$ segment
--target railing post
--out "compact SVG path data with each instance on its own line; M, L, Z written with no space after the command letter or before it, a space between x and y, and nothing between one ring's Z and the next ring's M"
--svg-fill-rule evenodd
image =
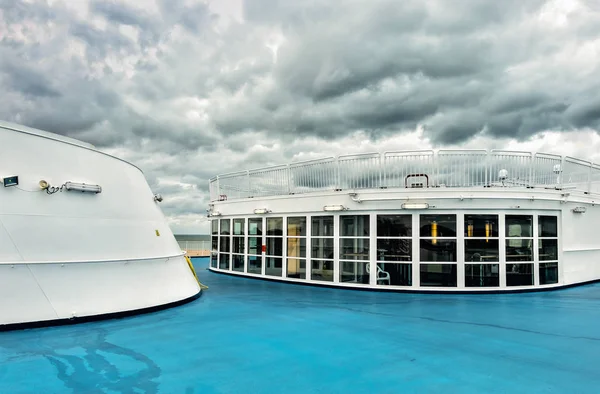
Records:
M534 161L535 163L535 153L533 152L531 152L530 157L530 161L528 179L527 186L531 187L533 183Z
M565 156L561 156L561 165L559 175L559 182L558 186L561 190L563 189L564 179L564 170L565 160Z
M286 166L287 182L287 194L291 194L291 179L290 166L288 163Z
M335 157L336 169L336 189L340 190L341 188L340 170L339 159L339 155Z
M246 193L246 197L252 197L252 191L250 189L250 171L248 170L246 170L246 179L248 186L248 192Z
M590 194L591 192L591 187L592 167L593 163L591 162L589 163L588 178L587 193Z
M385 158L385 153L380 153L379 156L380 180L379 178L379 188L381 188L385 186L386 169Z
M484 178L484 187L489 186L489 179L488 181L489 176L488 171L489 173L490 152L490 151L486 149L486 152L484 162L484 169L485 173Z
M220 179L218 175L217 174L216 181L216 186L217 192L215 200L218 199L221 194L220 185Z

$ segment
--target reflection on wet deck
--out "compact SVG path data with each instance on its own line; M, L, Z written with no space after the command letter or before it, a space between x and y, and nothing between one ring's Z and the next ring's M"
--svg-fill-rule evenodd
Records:
M201 279L209 288L197 301L174 309L123 319L52 328L0 333L0 393L108 393L133 392L156 393L261 393L360 392L417 393L430 392L459 393L504 392L517 393L562 392L595 393L600 382L597 366L600 359L600 285L591 285L547 293L475 295L379 293L367 291L331 289L264 281L207 272L208 259L194 259Z

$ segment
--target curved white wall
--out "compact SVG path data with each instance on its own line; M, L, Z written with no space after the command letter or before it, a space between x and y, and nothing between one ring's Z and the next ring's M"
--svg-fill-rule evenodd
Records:
M178 301L194 296L200 290L164 217L142 172L131 164L94 150L45 137L7 129L0 123L0 178L18 175L20 185L0 188L0 324L14 323L70 317L74 311L78 317L144 308ZM103 191L98 194L65 191L49 194L39 189L38 182L43 179L58 188L67 181L100 185Z

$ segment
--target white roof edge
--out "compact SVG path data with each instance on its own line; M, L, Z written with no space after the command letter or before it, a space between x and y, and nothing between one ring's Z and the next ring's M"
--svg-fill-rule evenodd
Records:
M0 128L2 128L14 131L37 136L79 147L90 150L109 157L119 160L136 168L143 173L143 171L136 165L130 162L97 149L94 145L69 137L64 136L54 133L25 126L23 125L13 123L0 120Z

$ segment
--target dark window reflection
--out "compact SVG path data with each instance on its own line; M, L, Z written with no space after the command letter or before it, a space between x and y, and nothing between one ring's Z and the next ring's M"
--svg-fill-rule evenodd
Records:
M283 234L283 218L279 217L276 217L272 218L267 218L267 235L270 236L282 236Z
M266 242L267 250L266 248L266 253L267 255L276 256L282 256L283 254L283 238L279 237L275 238L276 237L267 237Z
M412 261L412 239L377 239L377 259L380 261Z
M218 220L211 220L211 232L213 235L217 235L218 233Z
M333 260L311 260L311 279L319 281L329 281L329 282L333 281Z
M533 285L534 282L533 265L532 263L528 264L507 264L506 267L507 272L506 277L507 286L522 286Z
M412 215L377 215L377 237L412 237Z
M248 254L260 255L262 252L262 238L258 237L248 237Z
M261 274L262 272L262 256L248 256L248 267L247 272L250 273Z
M483 239L469 239L465 241L465 262L495 262L499 261L499 239L491 239L487 240Z
M230 255L221 253L220 255L219 253L219 268L225 270L229 270L230 268Z
M249 219L248 220L248 234L251 235L262 235L262 219L260 218L251 218Z
M238 271L243 272L244 270L244 256L242 255L233 255L232 258L233 268L232 266L233 271Z
M217 236L213 236L211 239L212 245L212 249L213 251L217 251L218 249L218 238Z
M311 250L312 248L311 256L312 258L333 259L334 255L333 238L311 238Z
M378 263L377 282L378 285L408 286L412 286L412 264L390 263Z
M506 237L532 237L533 216L529 215L506 215L505 221L505 225Z
M456 262L456 240L444 240L420 239L420 260L424 262Z
M340 236L369 236L369 227L370 215L340 215Z
M217 268L218 262L218 254L214 253L212 254L211 255L211 267L216 268Z
M231 234L230 227L230 219L221 219L220 222L220 234L223 235L229 235Z
M506 239L506 261L512 262L515 261L533 261L532 246L533 242L532 239Z
M369 284L369 273L367 272L367 268L368 262L340 262L340 282L348 282L364 284Z
M558 264L556 261L551 263L540 263L539 267L540 285L548 284L553 284L558 283Z
M499 287L499 264L465 264L465 287Z
M539 245L539 261L558 260L558 239L538 239Z
M456 237L456 215L434 215L428 214L426 215L420 215L420 237Z
M245 250L244 239L244 237L240 237L234 236L233 239L233 248L232 252L235 253L243 254Z
M339 242L340 242L340 259L349 260L369 260L369 239L363 239L355 238L345 239L341 238Z
M224 236L220 237L220 252L230 252L230 238L228 237L222 237Z
M465 215L464 222L464 233L465 237L498 237L498 215Z
M430 287L457 287L457 264L420 264L420 282L421 286Z
M539 237L557 237L557 216L538 216L538 229Z
M334 224L333 220L333 216L313 216L311 219L312 223L311 230L311 236L318 236L322 237L329 236L333 236L333 228Z
M278 257L267 257L266 259L265 270L265 275L274 276L282 276L283 271L282 270L282 258Z

